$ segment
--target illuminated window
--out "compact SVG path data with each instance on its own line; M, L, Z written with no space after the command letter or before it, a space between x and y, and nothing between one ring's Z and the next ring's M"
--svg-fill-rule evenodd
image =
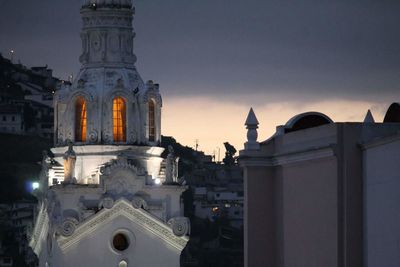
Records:
M124 99L120 97L118 97L113 99L113 130L114 142L126 142L126 104Z
M150 100L149 103L149 108L148 106L149 112L149 141L154 142L155 140L155 131L156 133L155 124L155 104L154 100Z
M85 142L86 140L86 133L87 121L86 102L84 98L85 97L79 97L76 102L75 107L75 141L80 142Z

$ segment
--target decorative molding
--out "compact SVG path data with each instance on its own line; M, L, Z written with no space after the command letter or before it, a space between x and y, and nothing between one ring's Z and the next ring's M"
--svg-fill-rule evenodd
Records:
M244 156L240 156L239 159L240 166L245 167L255 167L257 166L272 167L284 165L305 161L331 157L335 156L334 150L332 146L328 146L324 147L319 147L307 150L301 151L290 152L288 153L278 154L271 156Z
M390 143L399 141L400 139L400 132L396 134L386 137L381 138L377 138L365 143L360 144L361 148L364 150L372 149L373 148Z
M168 221L168 226L169 224L172 230L175 235L180 237L182 236L189 235L190 233L190 221L188 218L184 217L175 217L177 218L173 218Z
M113 207L115 203L113 198L109 197L106 197L104 198L100 201L99 208L103 208L102 207L106 209L112 209L112 207Z
M42 247L42 243L44 239L45 241L49 230L49 219L46 208L44 202L42 202L41 205L39 212L37 216L35 224L32 235L30 240L29 245L37 256L38 255L40 254Z
M73 235L73 232L74 234L76 228L79 223L75 218L66 218L62 223L59 228L59 233L62 235L67 237Z
M147 210L148 210L148 205L144 198L143 198L140 196L134 196L132 200L132 206L136 209L144 208L142 209Z
M84 238L103 226L111 224L113 220L120 216L124 216L142 228L143 231L156 236L176 250L182 251L186 245L189 239L185 236L176 236L168 225L157 218L151 215L142 209L135 209L127 199L121 199L117 201L112 209L103 209L99 212L78 226L74 233L70 237L58 236L58 243L62 251L64 252L80 242Z

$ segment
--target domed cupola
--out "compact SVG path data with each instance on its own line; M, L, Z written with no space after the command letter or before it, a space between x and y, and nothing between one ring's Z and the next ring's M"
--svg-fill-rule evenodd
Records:
M55 142L57 146L65 146L69 141L76 145L94 145L98 144L117 145L147 145L156 146L161 140L161 112L162 102L158 85L152 82L144 83L135 66L136 58L133 52L135 34L132 23L134 14L131 0L85 0L81 10L83 25L81 35L82 43L81 68L72 86L63 86L55 95L55 112L56 138Z

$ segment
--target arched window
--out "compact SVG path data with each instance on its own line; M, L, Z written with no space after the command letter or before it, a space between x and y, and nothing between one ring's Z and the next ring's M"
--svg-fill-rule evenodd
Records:
M120 97L116 97L113 101L113 132L114 142L126 142L126 104L124 99Z
M149 122L148 121L149 129L149 141L154 142L155 140L156 133L155 120L155 103L153 99L150 99L148 108L148 112Z
M84 97L78 97L75 104L75 141L78 142L85 142L86 140L87 117L86 102Z

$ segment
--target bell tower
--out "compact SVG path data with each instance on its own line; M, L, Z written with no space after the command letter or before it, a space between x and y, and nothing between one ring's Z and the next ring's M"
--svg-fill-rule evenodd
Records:
M135 66L136 58L133 52L134 41L133 19L134 11L131 0L91 0L84 1L81 11L83 26L81 34L82 44L82 53L80 57L81 68L72 86L65 86L57 92L55 99L55 123L56 129L55 140L56 146L65 146L69 141L77 145L110 144L149 145L157 145L161 140L161 114L162 100L159 90L159 86L151 81L144 83Z
M98 266L179 266L181 252L186 245L190 228L190 221L183 216L183 209L180 196L187 188L178 183L177 160L171 148L167 161L160 157L165 148L159 147L161 139L161 114L162 100L158 85L150 81L144 83L135 66L136 58L133 51L135 33L133 27L134 8L131 0L84 0L81 9L83 24L81 35L82 42L81 69L71 85L62 84L54 97L55 129L55 146L50 157L45 153L43 159L40 186L35 192L39 202L35 225L31 235L30 245L39 258L39 267Z
M106 3L106 1L85 1L82 7L81 12L83 23L83 27L81 35L82 43L82 54L79 61L86 67L93 67L104 66L133 68L136 61L136 57L133 53L133 42L135 35L132 24L134 12L131 1L118 1L118 3Z

